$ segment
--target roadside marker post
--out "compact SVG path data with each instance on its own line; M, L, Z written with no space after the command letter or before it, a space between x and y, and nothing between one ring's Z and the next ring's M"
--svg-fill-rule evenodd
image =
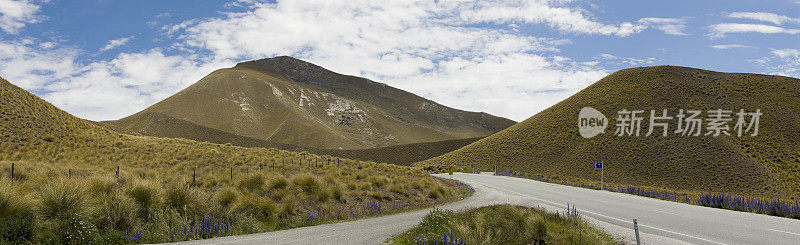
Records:
M634 228L635 232L636 240L636 244L639 245L641 244L640 241L638 226L637 219L633 219Z
M603 190L603 186L604 172L604 167L602 162L596 162L593 164L595 169L600 169L601 171L601 183L600 190Z

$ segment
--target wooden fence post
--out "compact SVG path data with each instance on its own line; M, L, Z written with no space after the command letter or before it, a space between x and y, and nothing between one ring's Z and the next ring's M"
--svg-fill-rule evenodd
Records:
M115 173L117 180L119 177L119 170L120 168L118 164L116 171L116 175Z
M11 176L12 182L15 178L14 172L15 168L15 163L12 163L11 170Z
M230 171L230 175L231 185L233 182L233 167L231 167Z
M193 178L192 185L195 186L196 184L196 169L193 169Z

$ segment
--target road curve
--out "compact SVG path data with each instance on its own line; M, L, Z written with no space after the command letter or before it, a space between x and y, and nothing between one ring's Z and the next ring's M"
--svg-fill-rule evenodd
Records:
M476 193L467 199L439 207L454 210L500 203L507 203L528 206L538 206L553 211L563 210L567 204L574 205L585 219L628 243L634 243L633 219L638 219L642 244L800 244L800 220L696 206L625 194L566 186L524 179L500 176L456 173L452 176L442 175L437 176L456 179L471 185L476 189ZM431 210L427 209L388 216L248 235L182 242L186 244L380 244L393 235L398 234L416 225Z

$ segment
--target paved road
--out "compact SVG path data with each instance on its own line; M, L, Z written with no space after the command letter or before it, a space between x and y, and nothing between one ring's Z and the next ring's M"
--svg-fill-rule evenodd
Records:
M643 244L800 244L800 220L789 219L756 214L709 208L671 202L625 194L579 188L509 177L456 173L452 178L460 180L473 186L477 191L471 198L440 207L447 209L459 209L482 206L498 203L508 203L529 206L538 206L554 211L563 210L567 204L576 205L579 212L589 221L628 243L634 242L632 219L638 219ZM420 210L396 215L332 224L265 233L187 242L194 244L375 244L384 242L387 238L413 227L430 210Z

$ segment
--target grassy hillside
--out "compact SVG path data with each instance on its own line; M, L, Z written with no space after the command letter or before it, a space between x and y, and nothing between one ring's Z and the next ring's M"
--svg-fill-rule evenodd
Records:
M158 135L159 137L192 139L191 140L221 144L230 144L235 146L273 148L284 150L301 152L305 151L313 154L322 155L382 163L388 163L408 166L413 163L429 159L458 149L484 137L406 144L374 148L346 150L332 149L320 149L279 143L242 136L211 128L202 126L179 119L158 113L150 113L142 116L147 123L143 125L135 125L135 127L140 128L139 133L132 133L126 130L120 133L131 134ZM106 126L113 130L120 132L120 127L113 123L103 122L101 126Z
M408 166L412 165L413 163L433 158L458 149L483 138L482 136L476 138L472 138L420 143L407 144L368 149L346 150L314 149L308 151L310 152L322 155L327 155L360 160L394 164Z
M73 116L4 80L0 79L0 180L0 243L47 243L106 244L123 242L146 243L206 238L216 236L259 232L350 219L420 207L457 198L460 192L453 184L433 178L420 170L400 166L342 159L274 149L238 147L184 140L120 134ZM216 230L199 232L200 228L211 224ZM14 180L9 179L14 164ZM188 234L184 228L198 229Z
M227 133L276 143L321 149L361 149L413 143L428 142L486 136L506 128L514 123L510 120L489 115L485 113L468 112L449 108L404 91L362 78L342 75L312 64L289 57L278 57L241 63L233 68L217 70L186 89L136 114L110 123L146 135L176 137L207 141L190 127L176 132L164 132L150 128L178 128L180 125L158 125L183 122L172 120L158 120L166 116ZM209 141L216 142L229 139L216 139Z
M135 132L121 132L127 134L137 134L169 138L181 138L190 140L220 144L230 144L235 146L273 148L284 150L293 150L304 149L297 146L279 143L238 135L212 128L203 126L156 112L144 113L140 116L140 120L132 121L137 124L127 126L139 129ZM102 125L110 127L110 129L122 128L117 123L109 122L100 122Z
M626 69L613 73L573 96L505 130L450 153L417 164L431 168L453 164L464 166L476 163L484 170L490 170L495 164L506 171L511 164L516 170L545 177L587 183L599 183L600 173L591 167L591 162L602 161L606 165L605 174L606 183L692 191L704 191L794 199L800 195L800 93L800 80L787 77L751 74L723 73L683 67L660 66ZM673 117L679 109L705 111L716 109L754 111L759 108L762 113L758 136L703 136L697 137L672 134L667 137L655 136L645 137L649 123L649 111L668 109ZM585 106L596 108L609 118L609 125L605 133L589 139L582 138L578 132L578 112ZM640 137L614 136L617 112L623 109L645 111ZM675 131L678 119L670 121L669 128ZM732 129L736 118L729 124Z

